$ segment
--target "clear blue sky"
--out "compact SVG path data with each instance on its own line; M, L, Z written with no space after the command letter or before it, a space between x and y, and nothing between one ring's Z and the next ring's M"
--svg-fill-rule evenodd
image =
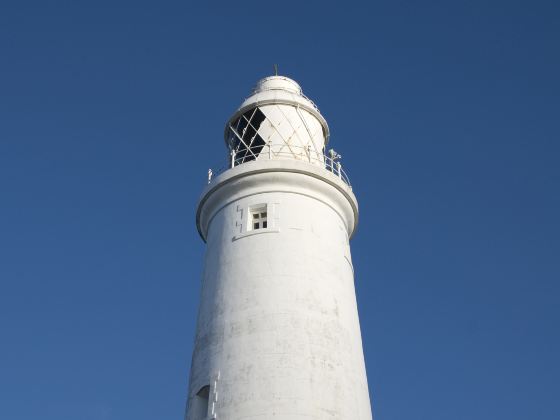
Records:
M559 8L557 1L356 1L206 2L138 1L2 1L0 14L0 418L7 420L140 420L182 419L194 330L203 246L194 226L194 211L209 168L224 163L223 124L258 79L271 74L275 62L286 75L298 80L331 124L331 144L341 153L361 206L361 223L352 245L369 383L376 420L560 419L559 394L560 251Z

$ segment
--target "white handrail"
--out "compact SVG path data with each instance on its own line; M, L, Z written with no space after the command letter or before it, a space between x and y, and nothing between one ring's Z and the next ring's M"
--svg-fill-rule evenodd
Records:
M208 184L212 182L213 178L225 171L248 162L258 160L297 160L321 167L337 176L351 188L350 181L346 173L345 173L339 160L340 155L334 155L331 157L319 152L313 153L310 147L294 146L290 145L289 151L282 150L286 145L273 145L269 142L268 144L252 147L248 149L244 148L236 151L230 150L228 165L216 171L209 170Z

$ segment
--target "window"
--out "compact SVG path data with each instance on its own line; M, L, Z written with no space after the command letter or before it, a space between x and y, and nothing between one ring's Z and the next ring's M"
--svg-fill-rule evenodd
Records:
M266 143L258 132L262 124L266 117L262 111L258 107L247 111L230 124L228 142L231 151L235 152L235 165L254 160L257 158Z
M266 207L262 207L257 209L252 209L250 213L251 217L251 230L265 229L268 228L267 215L267 211Z
M192 402L193 405L191 409L191 418L198 420L203 420L207 419L208 414L210 389L209 384L201 388L197 393Z
M254 201L237 205L237 216L235 222L235 234L232 238L232 241L251 236L256 235L276 233L280 233L278 211L279 203L270 201L268 202L259 201Z

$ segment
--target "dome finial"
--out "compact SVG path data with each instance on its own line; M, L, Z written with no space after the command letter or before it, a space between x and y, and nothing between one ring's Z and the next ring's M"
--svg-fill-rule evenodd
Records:
M278 64L274 64L273 67L274 65L274 70L275 76L278 76Z

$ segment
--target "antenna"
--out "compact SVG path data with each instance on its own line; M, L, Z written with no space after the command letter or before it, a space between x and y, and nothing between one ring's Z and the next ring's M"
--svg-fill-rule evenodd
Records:
M273 65L274 67L275 76L278 76L278 64L275 64Z

